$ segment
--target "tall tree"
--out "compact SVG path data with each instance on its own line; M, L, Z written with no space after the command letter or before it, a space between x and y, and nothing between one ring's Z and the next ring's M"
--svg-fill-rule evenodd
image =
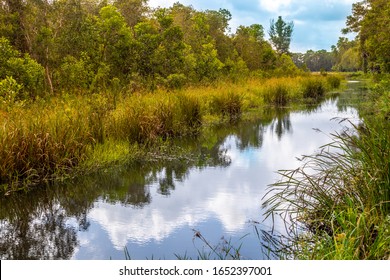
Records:
M389 35L390 29L390 2L387 0L363 0L352 5L352 15L348 16L346 23L347 27L342 31L345 33L352 32L356 32L359 43L359 50L361 54L363 65L363 69L365 72L369 70L375 71L390 72L390 55L389 51L390 47L390 39Z
M291 41L294 26L293 22L288 22L288 23L283 20L281 16L279 16L277 21L275 22L273 18L270 23L270 27L269 34L271 43L274 47L277 53L281 55L282 54L289 54L289 49Z
M27 20L26 15L29 11L29 3L22 0L4 0L0 2L0 36L6 37L10 42L14 46L20 51L24 53L31 50L31 42L26 31L26 26Z
M249 70L253 70L266 69L275 62L274 52L273 52L269 43L264 40L264 32L263 27L259 24L253 24L250 26L239 26L233 38L234 45L237 51L240 56L245 62Z
M148 10L147 4L147 0L115 0L114 3L115 6L118 7L120 12L125 19L125 20L128 25L129 26L133 28L136 24L142 21L145 15L145 14Z

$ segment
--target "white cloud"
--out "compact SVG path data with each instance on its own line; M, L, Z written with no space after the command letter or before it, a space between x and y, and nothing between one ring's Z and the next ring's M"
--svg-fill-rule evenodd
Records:
M272 13L280 13L291 5L292 1L293 0L260 0L259 3L260 7Z
M300 114L291 113L290 117L293 124L294 137L287 132L279 141L270 125L264 132L264 141L261 149L249 149L241 152L235 145L236 137L227 137L223 147L230 147L228 154L232 161L231 165L226 168L206 168L202 170L192 170L190 176L183 182L176 182L176 187L169 197L162 196L157 194L157 185L149 187L153 198L151 203L142 208L125 207L104 202L97 202L89 214L89 218L102 227L116 249L121 250L129 241L139 244L145 244L149 242L162 242L176 231L185 228L195 228L209 219L215 219L219 221L225 232L233 234L244 230L247 225L246 221L251 219L257 220L261 211L259 202L265 193L267 185L275 181L279 177L274 171L282 169L290 169L300 166L302 162L287 160L306 154L311 154L319 145L328 143L330 139L327 135L341 127L336 121L329 122L329 110L333 110L330 114L342 118L352 115L357 115L356 111L339 113L329 101L320 111L310 117ZM317 133L311 128L321 128L324 133ZM313 127L311 123L316 123L317 127Z
M317 50L324 49L329 50L331 45L336 44L341 35L341 29L345 27L345 22L346 18L351 12L352 4L359 0L325 0L321 1L309 0L242 0L238 1L230 0L218 0L214 1L204 0L178 0L184 5L191 5L196 9L200 10L226 8L231 12L233 17L230 23L231 30L234 34L236 28L240 25L248 26L255 23L263 25L264 29L269 30L270 19L275 19L280 15L284 20L293 21L295 25L291 47L291 52L304 52L309 49ZM171 6L177 0L150 0L149 5L153 7L159 6L166 7Z

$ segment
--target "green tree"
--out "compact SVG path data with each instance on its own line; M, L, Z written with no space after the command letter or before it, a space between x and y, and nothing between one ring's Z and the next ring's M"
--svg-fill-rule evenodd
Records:
M153 64L153 57L156 51L160 44L161 39L157 27L153 22L149 20L150 21L144 21L137 24L134 29L136 44L136 72L141 75L142 79L154 79L155 71L156 68Z
M95 82L105 87L106 85L107 79L118 78L124 78L127 74L131 72L132 56L131 58L133 40L131 31L124 19L115 6L109 5L104 7L100 10L97 25L99 36L98 36L100 60L100 64L98 72L103 76L97 75Z
M0 37L0 81L5 80L11 80L8 78L12 78L17 84L17 87L21 89L25 95L28 95L33 98L37 96L42 94L43 89L44 75L44 70L42 66L33 59L27 54L22 54L17 50L15 50L8 40L4 37Z
M279 55L284 54L289 54L289 49L291 41L294 25L292 21L288 23L283 20L281 16L279 16L277 21L275 22L273 18L270 23L270 29L268 33L269 34L271 43Z
M132 28L137 24L142 21L144 20L145 15L148 11L149 9L147 6L147 0L114 0L114 4L119 10L121 14L124 18L128 26Z
M311 71L315 71L317 72L323 70L328 71L332 70L332 68L334 65L334 57L332 53L325 50L313 51L314 50L309 50L304 54L292 54L292 58L294 62L299 68L303 69L307 68Z
M233 38L234 45L239 55L245 62L249 70L253 71L258 70L265 70L273 68L276 58L274 52L268 42L264 41L264 31L263 27L259 24L253 24L250 26L239 26Z
M29 2L21 0L4 0L0 2L0 36L7 38L14 47L18 50L24 53L25 52L31 51L31 41L27 33L26 29L26 25L28 22L27 15L29 11Z
M216 50L217 50L218 58L221 62L225 63L227 59L234 59L234 48L232 40L227 34L230 30L229 26L229 22L232 17L231 13L226 9L219 9L218 11L210 10L206 10L205 14L207 19L207 22L209 26L209 31L210 35L214 41Z
M361 55L363 68L366 73L368 70L375 71L390 72L390 55L388 50L390 49L390 2L387 0L364 0L353 4L352 9L352 15L348 16L346 23L347 27L343 31L344 33L353 32L357 33L357 39L359 43L359 51Z
M152 59L152 63L155 67L154 71L158 73L161 77L166 78L172 74L176 74L183 73L184 63L184 55L185 45L183 41L183 33L180 27L173 24L173 18L169 10L165 9L160 9L155 12L156 18L159 24L159 44L154 53Z

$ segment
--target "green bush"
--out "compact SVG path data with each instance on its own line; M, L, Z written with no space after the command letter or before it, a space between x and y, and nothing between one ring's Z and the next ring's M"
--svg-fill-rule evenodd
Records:
M12 77L6 77L6 78L0 81L0 108L7 108L8 106L12 106L17 100L21 99L22 95L21 94L22 86L15 81Z
M7 39L0 38L0 79L4 79L7 77L12 77L18 84L23 86L23 91L27 94L34 98L38 95L42 94L44 87L44 68L27 54L23 56L16 50L14 50Z
M178 89L182 88L185 84L187 80L186 76L183 74L172 74L168 76L166 80L166 86L170 89Z

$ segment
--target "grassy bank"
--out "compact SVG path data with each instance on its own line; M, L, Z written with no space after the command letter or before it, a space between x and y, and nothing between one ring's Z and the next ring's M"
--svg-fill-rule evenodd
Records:
M173 138L199 134L203 127L223 122L234 122L250 111L257 110L266 106L286 106L290 104L315 100L324 96L325 92L335 89L340 85L340 78L335 76L307 76L305 77L261 79L250 79L241 83L220 82L212 86L196 87L174 91L158 90L152 93L104 92L92 95L64 95L27 102L22 102L2 100L0 112L0 176L1 192L10 192L67 175L78 173L122 161L130 161L139 155L140 151Z
M291 230L291 235L278 240L269 240L278 258L307 259L390 259L390 157L389 104L390 84L387 76L380 82L375 84L365 98L359 109L363 124L355 126L355 130L333 135L334 142L325 146L316 154L303 158L304 166L295 170L281 171L282 180L272 185L264 203L268 216L281 215Z

